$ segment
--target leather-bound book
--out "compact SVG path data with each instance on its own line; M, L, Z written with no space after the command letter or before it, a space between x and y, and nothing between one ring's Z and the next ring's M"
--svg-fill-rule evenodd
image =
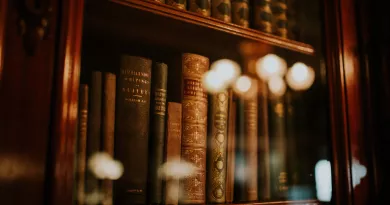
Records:
M249 0L232 0L232 14L231 12L232 17L232 21L233 23L244 27L247 28L249 27Z
M181 186L180 203L185 204L205 204L206 172L206 157L207 135L207 94L203 88L201 80L202 76L209 68L209 58L200 55L188 53L184 53L182 56L182 118L182 136L181 159L196 165L197 169L194 175L182 179L180 183Z
M273 0L273 4L272 8L274 19L275 29L274 33L279 36L285 38L287 38L288 34L287 29L287 7L286 0Z
M152 61L146 58L133 56L123 55L121 58L121 65L119 75L117 79L117 92L116 109L115 132L115 157L123 163L124 171L123 175L114 184L114 204L118 205L133 204L146 204L146 195L148 163L148 146L149 124L150 93L151 85L151 73Z
M257 176L258 178L258 116L258 99L257 95L252 95L254 96L244 99L244 131L245 153L246 162L245 167L245 191L247 201L257 201L258 197Z
M191 11L200 14L204 16L210 16L211 12L211 5L210 0L189 0L189 11Z
M149 178L148 176L149 184L149 194L148 198L150 204L160 204L162 200L162 179L159 177L158 172L159 167L163 164L164 154L165 121L166 113L167 84L168 66L164 63L158 63L160 62L154 64L152 74L151 101L151 114L150 126L149 165Z
M258 103L258 137L259 135L258 142L258 190L258 194L259 200L263 201L267 201L271 199L270 184L270 151L269 144L268 113L268 93L267 95L268 89L267 84L260 80L259 81L258 85L259 90Z
M182 122L182 107L180 103L168 102L167 110L167 114L166 147L165 146L166 163L170 163L169 164L180 161L181 149L181 144ZM173 177L171 178L167 178L165 182L164 197L165 204L174 205L178 204L179 194L179 179Z
M208 126L209 128L208 142L207 167L207 198L209 203L225 203L226 197L225 193L226 189L226 157L228 134L227 136L228 118L228 114L229 96L227 91L222 92L211 95L210 101L209 120Z
M115 120L115 108L116 86L116 75L112 73L107 72L104 73L103 86L103 98L102 121L102 131L103 151L110 155L110 156L114 157L114 142ZM111 180L105 179L102 183L102 192L105 196L102 203L104 205L113 205L113 185Z
M100 152L101 148L101 120L102 98L102 73L99 71L92 71L91 75L90 86L88 116L88 122L87 129L88 127L87 140L87 160L95 153ZM100 182L92 172L91 170L88 170L86 174L86 194L90 194L93 192L100 192Z
M225 22L231 22L231 0L211 0L212 8L211 7L212 17L221 20Z
M167 4L172 6L178 9L185 10L186 10L187 0L166 0L166 2Z
M254 18L253 22L254 28L267 33L272 33L272 17L271 0L255 0L253 1L254 9Z
M233 202L234 190L234 183L235 155L235 143L236 129L235 131L236 123L236 103L233 99L232 92L230 92L229 99L228 129L227 142L227 156L226 177L226 201L227 203L231 203Z
M79 102L78 125L77 159L77 205L83 205L85 201L85 185L86 163L86 152L87 134L88 112L88 85L84 84L80 84Z
M288 190L288 185L287 187L288 180L287 176L286 155L286 149L285 116L285 109L284 96L279 97L274 97L270 99L269 104L270 129L269 131L271 143L271 156L273 156L270 163L271 175L271 189L272 199L282 200L286 199Z

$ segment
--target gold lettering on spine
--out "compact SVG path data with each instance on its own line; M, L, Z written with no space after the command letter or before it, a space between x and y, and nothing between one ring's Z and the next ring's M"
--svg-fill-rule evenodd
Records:
M126 102L135 103L146 103L148 98L150 95L149 91L147 89L143 89L144 86L150 84L150 75L149 73L130 70L122 69L120 74L127 75L122 79L124 79L126 87L121 88L122 92L129 93L130 93L130 97L126 97L125 100ZM129 95L124 95L127 96Z
M167 91L163 89L156 89L155 94L154 92L155 102L155 106L154 108L155 114L160 115L165 115L166 107L166 103Z

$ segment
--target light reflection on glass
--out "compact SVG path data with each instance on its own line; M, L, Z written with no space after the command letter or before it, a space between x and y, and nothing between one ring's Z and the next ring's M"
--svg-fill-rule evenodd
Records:
M88 160L88 167L91 172L99 179L105 179L116 180L120 178L122 176L123 172L123 166L121 162L113 159L108 153L100 152L93 154Z
M330 162L327 160L322 160L318 161L315 167L315 178L316 184L317 196L318 200L325 202L330 202L332 197L332 183L331 166Z

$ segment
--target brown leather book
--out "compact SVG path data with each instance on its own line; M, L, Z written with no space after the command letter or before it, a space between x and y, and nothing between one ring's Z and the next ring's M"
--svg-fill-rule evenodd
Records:
M116 119L115 122L115 157L123 163L124 171L123 176L114 182L114 204L118 205L137 204L146 204L146 198L147 177L148 165L148 146L149 124L150 95L151 81L151 73L152 61L146 58L133 56L123 55L121 59L121 63L120 72L117 81Z
M187 0L167 0L166 4L167 2L167 4L172 6L178 9L186 10Z
M196 165L197 169L194 175L183 179L180 183L181 188L180 203L185 204L201 204L205 203L206 175L206 158L207 136L207 94L203 88L201 80L202 76L209 68L209 58L200 55L188 53L184 53L182 56L182 88L183 92L182 101L182 136L181 159Z
M229 113L228 126L227 153L227 159L226 180L226 201L227 203L231 203L233 202L234 190L234 183L235 155L235 146L236 128L235 130L236 124L236 103L233 99L232 92L230 92L229 99Z
M101 148L101 116L102 94L102 73L99 71L92 71L90 84L88 116L87 147L87 160L95 153L100 152ZM86 174L86 194L91 194L94 192L100 192L100 182L92 172L91 170L88 170Z
M245 99L244 100L244 128L245 160L245 191L247 201L257 201L258 197L257 177L258 173L258 141L258 99L257 95L253 95L255 96Z
M167 123L166 146L165 150L166 158L166 163L171 163L176 161L176 162L180 161L181 149L182 117L182 107L180 103L168 102L167 111ZM165 200L165 204L175 205L178 204L179 192L179 180L176 178L167 178L165 184L164 194Z
M210 16L211 14L211 5L210 0L189 0L189 11L191 11L199 14L205 16Z
M116 86L116 75L112 73L107 72L104 73L103 86L103 102L102 117L103 115L102 122L102 133L103 151L110 155L110 156L114 157L114 142L115 120L115 108ZM102 204L105 205L113 205L113 186L111 180L105 179L102 183L102 193L104 194L104 198Z
M149 184L148 193L149 191L148 199L150 204L160 204L162 200L162 179L159 177L158 172L159 167L163 164L164 154L165 123L166 111L167 85L168 66L164 63L156 62L153 67L152 76L151 117L150 126L149 163Z
M88 112L88 85L82 83L80 86L79 100L78 129L78 139L77 146L78 144L77 153L77 205L83 205L85 201L85 185L86 163L86 152L87 134Z
M258 85L259 90L258 105L258 147L258 190L259 188L258 194L259 200L264 201L270 200L271 196L270 187L270 153L269 142L268 119L268 93L267 95L268 89L267 84L260 80L259 81Z
M241 26L247 28L249 27L249 5L248 0L232 0L232 21L233 23Z
M272 28L272 21L273 19L271 5L271 0L254 0L253 3L254 12L253 17L253 25L255 29L268 33L272 33L273 29Z
M228 121L228 115L229 95L227 91L212 95L210 100L209 123L208 147L207 162L207 196L208 202L213 203L225 203L226 197L225 193L226 189L226 157L227 141L228 137L227 133Z
M211 0L212 7L211 11L212 13L212 17L229 23L231 22L231 0Z

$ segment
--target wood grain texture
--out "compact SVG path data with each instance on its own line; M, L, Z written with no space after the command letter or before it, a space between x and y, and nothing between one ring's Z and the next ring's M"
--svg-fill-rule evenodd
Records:
M46 175L47 149L49 138L50 112L51 100L52 95L51 91L54 66L55 52L55 41L56 16L54 16L48 21L52 26L48 31L48 36L39 43L38 51L34 56L27 55L23 45L22 39L19 33L18 20L20 13L18 1L8 1L2 0L0 4L0 54L1 56L0 69L1 76L0 85L0 188L1 204L29 204L34 205L43 204L45 200L44 194ZM53 12L57 12L57 6L56 1L50 1L53 8Z
M47 177L48 183L46 198L49 204L64 205L68 205L72 203L73 184L73 166L75 138L75 131L77 120L78 108L78 94L80 74L80 54L82 34L83 10L84 0L70 0L61 2L60 22L61 26L57 40L56 72L54 77L55 83L53 89L55 94L53 97L53 109L51 127L51 141L50 145Z
M217 19L209 17L207 17L191 12L177 9L171 6L157 3L152 1L126 0L110 0L110 1L120 5L141 10L145 12L149 12L161 16L168 17L169 19L189 23L194 25L192 26L200 26L237 36L263 43L284 48L295 51L308 54L314 54L314 50L312 46L302 43L291 40L285 39L269 34L264 33L253 29L246 28L236 25L232 23L227 23Z

